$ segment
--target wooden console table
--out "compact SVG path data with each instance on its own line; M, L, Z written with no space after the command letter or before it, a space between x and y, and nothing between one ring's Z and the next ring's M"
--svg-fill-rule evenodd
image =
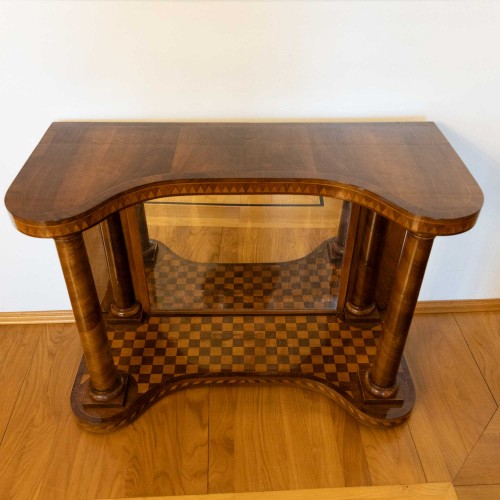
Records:
M198 384L266 382L302 385L331 397L362 422L390 426L407 420L414 403L414 390L402 354L434 237L461 233L473 227L483 202L482 191L434 123L264 124L76 123L53 123L7 192L5 203L18 230L30 236L55 239L82 344L84 356L72 393L72 408L82 426L97 432L111 431L132 421L152 404L170 392ZM143 202L170 196L206 194L263 194L267 193L313 195L344 200L339 234L304 259L285 264L222 266L216 269L182 260L148 237ZM194 290L200 290L201 310L178 304L164 310L152 300L147 278L160 263L172 274L169 283L183 287L192 277ZM112 299L104 315L97 291L84 236L100 225L106 255ZM281 301L269 309L250 297L225 307L214 291L218 280L233 292L239 279L249 291L263 290L267 272L273 285L281 288ZM324 276L333 300L300 299L290 304L286 286L278 279L293 280L296 272L302 293L309 294L303 269L316 272Z

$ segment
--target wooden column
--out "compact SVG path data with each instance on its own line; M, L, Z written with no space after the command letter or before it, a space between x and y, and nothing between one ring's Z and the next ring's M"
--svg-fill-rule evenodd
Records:
M139 229L140 233L140 237L143 259L146 264L154 264L157 255L158 249L158 243L155 241L150 239L144 205L143 203L140 203L135 206Z
M380 249L383 242L386 228L386 219L374 212L364 209L366 216L365 223L357 265L354 286L350 298L345 307L348 312L356 316L366 316L371 314L375 309L375 299L376 281L378 269Z
M388 220L383 247L380 257L376 291L376 305L379 312L386 310L389 303L390 295L392 291L395 279L396 272L398 267L406 234L406 230L396 222Z
M111 286L113 291L114 301L111 305L111 314L108 318L108 322L120 321L141 320L142 312L141 305L136 301L126 248L124 236L119 213L114 213L101 223L101 227L110 276Z
M382 327L382 335L378 343L376 358L365 377L365 388L373 395L384 398L392 398L398 391L397 374L419 293L434 238L407 232L400 261L385 318Z
M94 401L103 403L113 400L123 392L125 385L125 378L120 375L115 366L111 354L97 294L83 238L81 232L67 237L55 238L58 253L71 302L90 378L88 395Z

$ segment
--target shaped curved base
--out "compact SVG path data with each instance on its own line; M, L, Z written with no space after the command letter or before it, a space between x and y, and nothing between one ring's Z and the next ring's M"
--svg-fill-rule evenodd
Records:
M414 389L404 360L399 371L400 389L393 399L385 400L364 393L361 381L362 373L368 369L376 353L375 343L380 333L380 325L348 325L332 315L284 316L244 316L187 317L151 317L135 331L116 328L109 333L114 360L119 370L129 374L127 397L121 404L102 406L86 404L88 377L84 360L82 361L71 395L72 408L80 424L92 432L109 432L131 423L152 405L170 393L190 387L211 384L279 384L292 385L319 392L335 401L362 423L389 427L403 423L410 415L415 399Z

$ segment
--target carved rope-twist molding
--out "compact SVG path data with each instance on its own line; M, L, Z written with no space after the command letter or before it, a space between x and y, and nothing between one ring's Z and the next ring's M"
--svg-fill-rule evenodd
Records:
M144 394L137 400L117 414L98 423L92 423L81 408L75 413L80 426L91 432L98 433L106 433L118 430L134 421L150 407L171 393L194 386L200 386L214 384L233 385L256 384L268 384L298 386L320 393L337 403L353 417L360 422L366 425L372 425L386 427L392 427L402 424L410 417L411 409L407 414L388 420L371 416L363 412L334 389L314 380L295 378L263 378L257 377L231 378L209 377L180 381L156 386L151 390Z

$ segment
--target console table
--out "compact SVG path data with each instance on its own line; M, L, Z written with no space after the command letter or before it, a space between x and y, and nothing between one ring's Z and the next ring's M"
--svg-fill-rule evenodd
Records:
M197 384L291 383L324 393L362 422L391 427L408 419L416 398L403 351L434 237L465 232L474 225L483 202L482 191L434 123L419 123L80 123L52 123L8 191L4 200L18 230L30 236L55 239L84 354L71 396L72 408L81 425L97 433L113 430L127 424L166 394ZM204 194L268 194L315 195L343 200L338 234L307 257L290 263L251 264L210 266L189 262L149 238L144 203L158 198ZM199 308L181 303L164 308L152 299L150 278L161 264L166 270L168 284L198 292ZM91 265L93 251L84 236L99 226L107 263L108 307L96 291L96 272ZM327 292L318 303L308 276L316 275ZM280 288L280 300L266 307L265 286ZM233 302L225 303L220 291L229 290ZM287 286L299 288L292 301ZM169 288L162 292L168 300Z

